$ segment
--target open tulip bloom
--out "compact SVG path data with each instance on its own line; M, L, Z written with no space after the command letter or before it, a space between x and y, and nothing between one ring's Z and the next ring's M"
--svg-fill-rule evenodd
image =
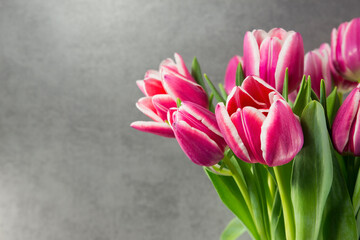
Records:
M202 166L224 204L234 214L234 218L220 235L220 240L234 240L246 231L253 239L266 240L359 239L360 231L360 82L360 17L339 25L331 34L331 45L324 43L319 48L304 54L302 38L300 33L277 28L268 31L256 30L245 34L243 56L234 55L229 62L225 72L224 85L219 83L219 91L206 74L202 75L198 60L194 58L191 69L187 68L181 56L175 53L175 60L167 59L160 64L159 71L149 70L143 80L136 81L138 86L145 96L139 99L135 106L153 121L136 121L130 125L135 129L165 137L175 138L188 159L197 165Z

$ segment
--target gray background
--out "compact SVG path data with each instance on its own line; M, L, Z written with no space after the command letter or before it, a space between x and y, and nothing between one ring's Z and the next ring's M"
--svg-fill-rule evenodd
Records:
M60 239L99 240L122 239L217 239L232 215L222 204L202 169L188 160L175 141L135 131L128 126L132 121L148 119L135 108L135 103L142 95L135 85L135 80L141 79L148 68L156 69L162 59L173 56L174 51L178 51L189 65L193 56L197 56L204 71L216 82L222 81L227 62L233 55L242 53L242 41L245 31L257 28L269 29L276 26L299 31L304 39L305 50L310 50L329 40L332 27L336 27L342 22L360 16L360 1L285 1L277 0L217 1L211 0L191 1L71 0L0 0L0 239L24 239L50 240Z

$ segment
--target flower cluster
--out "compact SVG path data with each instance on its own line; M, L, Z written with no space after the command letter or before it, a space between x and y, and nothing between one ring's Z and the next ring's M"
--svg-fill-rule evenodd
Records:
M136 81L138 86L145 96L139 99L135 106L154 121L137 121L131 124L132 128L166 137L174 137L188 158L194 163L203 167L224 203L236 216L235 222L231 222L230 233L223 233L234 235L234 226L238 225L240 229L245 228L253 239L358 239L360 216L360 34L360 17L342 24L332 31L330 44L324 43L317 49L305 53L301 33L275 28L267 32L263 30L254 30L245 34L243 44L243 56L235 55L229 61L225 72L224 85L219 84L219 91L205 74L205 79L211 91L207 93L199 64L195 58L190 72L179 54L175 54L175 60L167 59L160 64L159 71L149 70L143 80ZM214 106L213 97L218 101Z

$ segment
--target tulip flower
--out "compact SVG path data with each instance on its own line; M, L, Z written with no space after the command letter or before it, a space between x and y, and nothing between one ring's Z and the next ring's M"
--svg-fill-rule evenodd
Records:
M332 130L332 137L334 145L338 152L343 153L351 153L356 156L360 156L360 83L355 89L354 88L351 92L347 97L339 109L333 123Z
M322 79L324 80L326 91L326 95L330 94L332 86L332 79L329 61L330 46L324 43L317 49L311 51L305 54L304 73L306 76L310 75L311 79L311 86L315 93L320 97L320 84Z
M220 132L216 119L215 114L203 107L194 103L185 101L181 103L181 105L178 109L174 108L171 108L168 113L168 120L174 132L176 138L181 148L191 161L198 165L205 166L211 166L223 159L226 144Z
M251 163L259 163L271 166L277 166L285 164L292 160L302 147L303 143L303 135L301 126L298 118L293 114L292 110L281 94L263 80L257 77L249 76L244 81L241 87L234 87L227 100L226 106L222 103L217 104L215 112L218 124L224 138L229 147L233 150L234 154L244 161Z
M296 89L300 83L303 75L304 65L304 50L302 37L299 33L292 31L288 32L280 28L274 28L267 33L262 30L254 30L245 34L243 48L244 54L243 58L244 64L244 70L245 76L258 76L270 85L275 88L278 92L282 93L286 68L288 68L289 79L288 86L288 92L290 93Z
M229 94L233 88L236 84L236 74L239 63L243 66L243 61L242 57L235 55L230 60L227 67L224 80L224 87L227 94Z
M166 137L174 137L173 131L167 122L167 113L169 109L176 106L176 99L178 98L183 101L192 101L204 107L208 107L208 101L207 94L201 86L195 82L188 70L182 58L179 54L175 53L175 62L171 59L164 60L160 65L159 71L153 70L147 71L143 80L139 80L136 82L140 90L144 93L145 97L139 99L136 105L138 109L154 121L137 121L132 123L130 126L138 130L155 134Z
M343 77L348 80L356 82L360 81L360 22L360 18L355 18L349 22L345 22L340 25L338 29L333 28L331 38L331 55L332 63L338 73Z

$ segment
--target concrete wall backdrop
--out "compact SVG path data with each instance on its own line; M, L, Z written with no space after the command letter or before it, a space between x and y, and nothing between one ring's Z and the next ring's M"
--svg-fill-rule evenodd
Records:
M0 238L10 240L26 239L47 240L75 239L80 240L145 239L149 240L168 239L217 239L232 215L222 204L202 169L188 160L175 141L135 131L128 126L133 120L148 119L135 108L135 103L142 95L135 85L135 80L141 79L148 68L156 69L161 60L172 56L175 51L180 52L189 66L193 55L197 56L204 71L216 82L222 81L227 61L235 54L242 54L242 42L245 31L260 28L267 30L273 27L298 30L303 36L306 51L315 48L323 42L329 42L331 29L344 21L360 16L360 4L359 0L339 1L327 1L245 0L241 1L189 0L178 1L88 0L0 0Z

